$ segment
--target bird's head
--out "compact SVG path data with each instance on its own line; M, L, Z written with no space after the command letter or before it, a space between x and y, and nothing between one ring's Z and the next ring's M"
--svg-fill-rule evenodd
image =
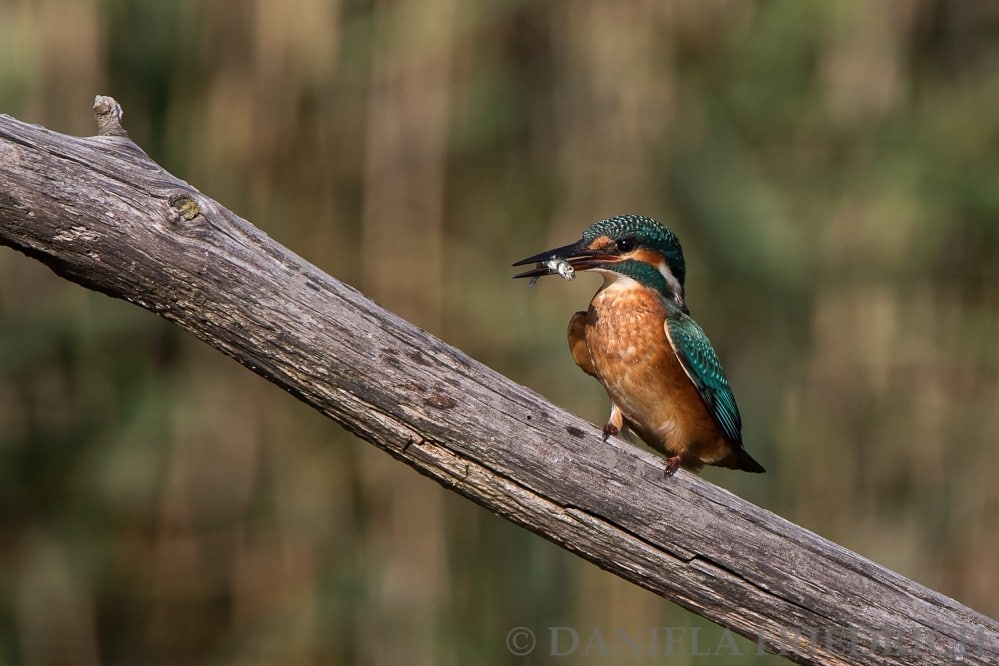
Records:
M585 230L580 240L575 243L549 250L516 262L514 266L536 263L537 267L514 276L532 278L560 273L553 266L554 262L564 262L577 271L595 270L604 276L605 286L620 279L630 279L644 287L654 289L684 308L685 263L681 246L675 234L664 225L651 218L638 215L621 215L596 222Z

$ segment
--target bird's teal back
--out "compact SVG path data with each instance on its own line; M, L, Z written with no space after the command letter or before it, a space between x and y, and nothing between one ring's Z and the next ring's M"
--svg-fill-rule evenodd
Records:
M716 422L731 441L741 444L741 417L732 391L719 359L708 338L698 324L689 316L664 299L667 307L667 315L665 326L667 336L681 364L700 394Z

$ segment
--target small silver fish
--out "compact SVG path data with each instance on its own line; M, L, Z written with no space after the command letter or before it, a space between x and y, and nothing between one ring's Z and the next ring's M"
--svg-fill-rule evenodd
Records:
M565 280L570 281L575 278L575 270L573 266L563 259L553 257L546 262L546 267L551 271L556 273Z
M547 261L538 263L537 268L547 270L549 275L558 275L564 279L570 281L575 278L575 270L571 264L564 260L553 255ZM528 287L532 287L537 283L541 276L534 276L529 280Z

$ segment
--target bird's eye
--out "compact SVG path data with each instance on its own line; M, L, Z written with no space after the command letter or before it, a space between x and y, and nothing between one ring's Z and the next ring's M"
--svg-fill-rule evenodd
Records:
M618 250L623 253L630 252L636 248L638 244L638 240L632 237L624 238L617 241L616 245Z

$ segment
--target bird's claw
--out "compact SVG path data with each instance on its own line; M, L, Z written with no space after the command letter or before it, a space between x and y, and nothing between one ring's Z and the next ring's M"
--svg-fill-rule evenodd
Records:
M666 466L664 470L664 478L670 478L675 474L680 467L681 459L681 455L677 455L666 458Z
M612 423L608 423L603 426L602 431L602 440L606 442L611 436L617 436L619 433L619 428Z

